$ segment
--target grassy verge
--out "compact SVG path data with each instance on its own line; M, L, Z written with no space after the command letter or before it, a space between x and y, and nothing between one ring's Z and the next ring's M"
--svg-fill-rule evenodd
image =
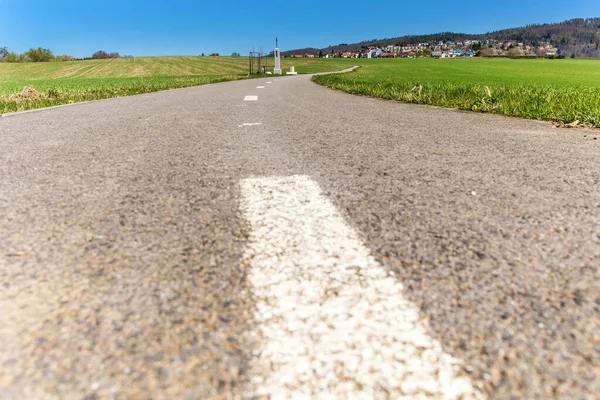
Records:
M541 120L586 123L600 127L600 61L544 60L478 59L466 60L398 59L394 60L360 60L363 67L351 74L319 76L314 78L317 83L350 93L419 104L425 104Z
M242 78L236 76L222 75L224 76L189 76L167 77L131 78L81 78L54 80L28 81L18 81L12 84L22 92L6 96L0 96L0 114L5 113L79 102L148 93L175 88L194 86L233 80ZM22 88L33 88L34 91L23 93Z
M20 64L0 63L0 114L78 102L141 94L176 88L180 88L248 78L248 57L145 57L145 58L43 63L26 63ZM286 69L293 64L299 73L313 73L347 68L347 62L331 62L331 60L310 60L283 60L282 67ZM268 59L268 65L273 66L273 59Z

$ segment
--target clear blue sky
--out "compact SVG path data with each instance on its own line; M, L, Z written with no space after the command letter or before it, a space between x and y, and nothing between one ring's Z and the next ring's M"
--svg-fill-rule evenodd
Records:
M376 38L447 31L478 33L535 23L556 22L578 17L600 17L600 0L463 0L459 1L437 0L375 0L365 1L319 0L244 1L168 0L0 0L0 46L7 46L11 51L22 52L32 47L48 47L56 54L68 54L78 57L88 56L97 50L116 51L123 55L193 55L216 52L226 55L236 52L245 54L255 46L270 51L274 46L274 37L279 36L282 50L306 47L323 47L340 43L349 43Z

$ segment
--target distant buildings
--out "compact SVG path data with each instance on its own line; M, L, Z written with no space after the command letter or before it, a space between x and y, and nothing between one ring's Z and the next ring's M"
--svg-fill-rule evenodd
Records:
M534 47L533 45L514 41L478 40L466 40L464 41L440 41L436 43L417 43L397 45L389 45L381 47L364 47L359 51L332 52L325 54L321 51L320 55L324 58L394 58L398 57L409 58L422 57L445 58L457 58L481 56L488 57L555 57L559 55L559 50L548 43L542 43ZM293 58L312 58L319 57L315 54L307 53L305 54L294 54L287 56Z

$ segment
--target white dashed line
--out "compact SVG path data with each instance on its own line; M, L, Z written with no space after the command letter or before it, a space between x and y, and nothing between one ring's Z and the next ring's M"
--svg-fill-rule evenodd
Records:
M249 279L257 300L256 320L259 324L256 336L260 343L260 354L251 366L252 392L249 397L284 399L317 398L336 399L413 398L468 399L481 397L468 378L459 375L460 362L442 350L440 343L428 336L426 330L419 320L418 308L402 296L403 285L375 261L352 228L348 226L333 204L322 194L318 185L307 176L247 178L241 182L242 207L251 229L248 247L243 258L250 266Z
M239 127L256 126L258 126L262 124L260 123L244 123L237 126Z
M263 89L266 87L264 86L257 86L257 89Z
M254 95L247 95L249 96L245 96L244 101L256 101L258 100L258 96Z
M268 82L265 83L267 84L272 84L272 82L270 81Z

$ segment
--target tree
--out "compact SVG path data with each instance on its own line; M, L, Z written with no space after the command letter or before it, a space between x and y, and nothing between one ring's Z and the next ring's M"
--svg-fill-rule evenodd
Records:
M8 50L7 47L0 47L0 59L2 59L8 54Z
M23 54L29 61L34 62L44 62L51 61L54 57L52 52L48 49L42 48L40 47L36 49L30 49Z
M321 49L319 52L319 53L318 57L321 58L323 58L323 53Z
M108 55L108 58L111 58L115 59L120 58L120 54L117 52L113 52Z
M11 63L18 62L23 62L27 61L24 57L23 55L17 54L13 52L8 52L1 61Z
M517 47L513 47L507 51L507 55L510 57L518 57L522 55L521 52L521 50Z
M234 52L230 55L233 57L240 57L240 53Z
M101 50L94 53L91 58L94 59L105 59L109 58L109 54L104 51Z
M595 37L595 48L596 50L600 50L600 32L596 32Z
M470 47L472 48L470 49L476 52L482 49L481 43L477 42L474 43L472 43Z
M494 49L487 47L480 49L479 53L481 57L490 57L495 55Z

